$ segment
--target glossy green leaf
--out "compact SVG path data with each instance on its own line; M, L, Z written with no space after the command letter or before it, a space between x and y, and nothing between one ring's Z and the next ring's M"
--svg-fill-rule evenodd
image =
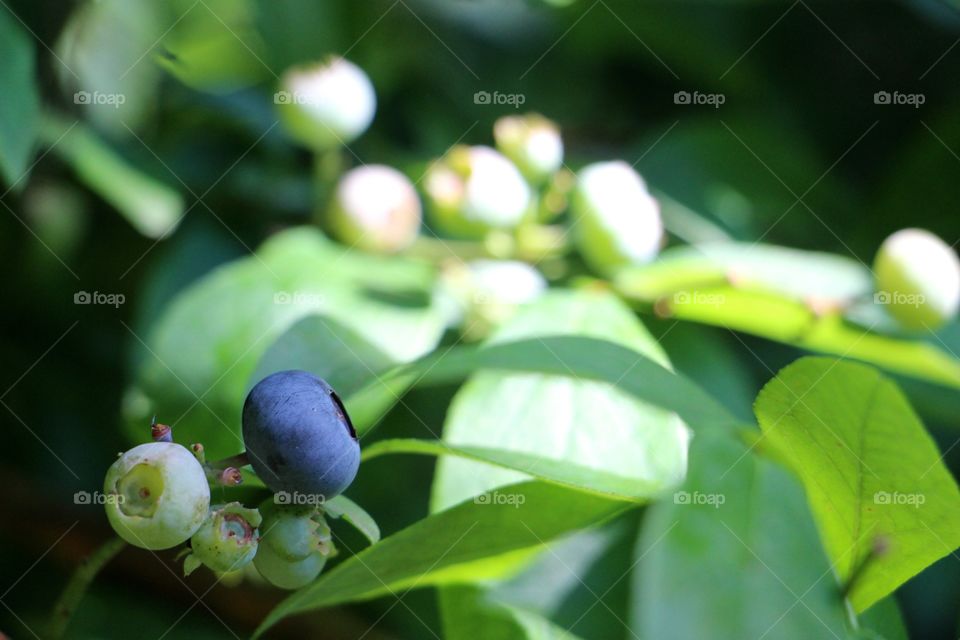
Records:
M374 519L367 512L354 502L342 495L338 495L324 503L324 512L334 518L341 518L352 525L366 537L370 544L376 544L380 539L380 530Z
M688 379L669 370L637 351L603 339L579 336L546 335L542 337L517 340L501 344L491 344L480 347L456 347L423 358L415 363L400 366L371 383L349 399L353 406L382 402L413 387L428 387L459 382L475 371L485 369L515 372L538 373L601 382L611 385L641 400L676 413L692 428L705 430L731 428L739 422L723 406ZM380 414L373 412L360 421L351 409L358 432L362 433L370 429Z
M69 123L59 118L49 117L44 122L42 136L53 152L72 168L80 181L114 207L140 233L151 238L161 238L170 234L176 229L184 213L184 201L179 192L170 186L153 178L132 165L95 134L91 129L80 123Z
M856 577L849 597L857 611L864 611L924 568L960 546L960 493L935 444L897 386L874 369L859 364L824 358L804 358L782 370L761 392L754 407L768 447L795 468L804 485L824 543L841 581Z
M675 294L693 296L698 288L715 286L720 283L734 282L738 287L779 293L800 300L810 299L842 301L850 300L873 292L871 272L857 260L827 253L807 251L769 245L750 243L720 242L678 247L665 251L653 264L629 268L617 275L618 286L635 298L655 301L664 296Z
M323 316L349 329L390 360L403 361L419 357L434 347L445 327L444 317L433 301L433 269L419 262L361 254L332 243L313 228L295 228L277 234L265 242L254 255L223 265L182 292L159 318L148 336L132 336L133 343L144 351L136 380L141 399L127 415L132 424L142 425L154 412L178 428L185 441L202 441L210 456L224 456L240 451L239 424L243 398L261 357L276 338L306 316ZM303 326L276 349L280 352L301 340L300 331L317 340L324 338L324 326L315 324ZM330 348L337 349L350 340L328 323L330 345L311 345L318 355ZM369 366L370 350L357 344L344 349L367 353ZM298 361L308 365L312 355Z
M572 463L505 449L455 445L438 440L392 439L377 442L365 448L362 453L362 461L390 454L415 454L441 456L448 455L467 460L482 462L529 475L541 480L554 483L574 489L598 494L606 498L644 503L664 489L662 485L608 472L600 468L590 468Z
M35 139L39 128L39 100L35 77L35 50L32 38L8 7L1 7L0 12L0 93L4 97L0 101L0 180L9 188L22 187L22 180L33 155Z
M816 528L799 484L783 468L748 452L745 446L736 440L708 436L693 439L690 472L682 491L650 508L635 552L638 563L631 577L634 588L630 622L637 637L664 640L696 638L774 638L778 640L808 640L812 638L847 638L846 614L839 588L818 539Z
M569 464L584 470L593 469L636 481L642 486L664 487L681 481L685 472L688 429L677 415L641 401L608 384L577 377L572 370L564 374L481 372L474 374L453 399L444 427L443 440L453 445L510 451L551 460L558 466ZM614 296L607 292L556 290L531 303L495 333L490 344L502 344L524 338L555 334L585 335L618 342L666 367L666 356L636 317ZM440 458L434 483L432 505L437 510L502 484L515 483L527 475L456 458ZM566 362L555 354L562 366Z
M894 372L960 389L960 360L935 344L926 341L907 339L872 332L867 328L846 322L835 310L826 309L826 313L820 313L811 305L780 294L722 286L706 286L694 291L678 292L661 302L657 307L660 312L679 319L708 324L755 335L796 346L810 351L839 355L872 363Z
M482 589L471 586L452 586L441 589L440 602L445 614L443 637L449 640L574 640L579 638L540 615L489 597Z
M344 603L403 593L412 588L468 582L485 577L478 569L477 562L499 557L506 559L505 567L512 567L514 554L539 547L563 534L605 521L630 506L625 503L567 489L549 483L529 482L502 488L489 500L470 500L420 521L346 560L310 585L288 597L275 608L257 630L258 636L288 615ZM484 561L483 566L490 576L491 565Z

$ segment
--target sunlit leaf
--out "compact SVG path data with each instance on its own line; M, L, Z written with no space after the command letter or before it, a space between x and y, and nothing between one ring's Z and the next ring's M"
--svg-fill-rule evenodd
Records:
M489 464L529 475L541 480L552 482L571 488L599 494L606 498L644 503L665 487L650 482L611 473L599 468L590 468L572 463L512 450L451 444L438 440L394 439L379 441L365 448L362 454L362 461L390 454L415 454L440 456L447 455Z
M493 565L486 562L478 567L477 562L499 557L509 560L503 566L495 567L500 574L513 565L512 554L537 548L563 534L604 521L630 507L626 502L611 500L545 483L529 482L502 488L488 500L470 500L420 521L346 560L311 584L290 596L278 605L258 628L258 636L288 615L343 603L402 593L414 588L470 582L485 576L480 567L490 576Z
M351 524L366 537L370 544L376 544L380 539L380 529L372 517L363 509L351 500L342 495L338 495L324 503L324 512L334 518L340 518Z
M875 333L864 327L847 322L835 311L818 314L810 305L778 294L723 286L705 287L692 291L676 293L662 303L659 310L676 318L718 326L790 344L811 351L859 359L885 368L893 372L960 389L960 360L940 347L938 343Z
M687 428L676 415L641 401L610 385L578 377L572 369L559 376L539 373L480 372L473 375L454 398L442 433L445 443L509 451L555 461L558 467L565 463L639 481L640 485L667 486L682 480L686 464ZM587 335L621 343L662 365L667 364L665 355L635 316L612 294L592 291L554 291L523 309L495 334L490 344L503 344L520 339L553 334ZM525 475L455 458L440 459L433 490L433 507L439 509L502 484L520 481ZM567 366L563 357L553 354L562 366Z
M400 258L384 258L358 253L332 243L313 228L296 228L274 235L252 255L221 266L182 292L167 308L148 336L131 336L132 343L144 351L137 377L139 390L145 395L144 410L172 421L185 441L203 441L210 456L227 456L243 449L238 435L242 402L261 356L279 336L303 318L314 315L328 318L363 339L372 349L351 343L333 324L307 323L277 347L277 353L290 352L284 344L297 344L301 330L314 341L327 340L329 345L313 344L310 352L289 361L313 367L324 350L336 350L348 361L366 353L352 369L357 374L372 365L374 349L390 360L403 361L421 356L435 346L445 328L445 318L433 302L433 271L428 265ZM142 425L149 415L128 415L130 423Z
M650 507L636 551L637 566L631 577L634 587L630 621L637 637L665 640L696 638L776 638L780 640L807 640L811 638L848 638L845 627L846 615L839 589L817 535L817 531L800 486L784 469L747 451L746 446L732 439L707 436L693 440L689 480L673 498Z
M898 387L875 370L859 364L823 358L804 358L785 368L762 391L754 407L764 435L762 442L795 468L804 485L824 543L841 580L855 579L849 596L857 611L865 610L919 572L960 545L960 490L941 459L941 454Z

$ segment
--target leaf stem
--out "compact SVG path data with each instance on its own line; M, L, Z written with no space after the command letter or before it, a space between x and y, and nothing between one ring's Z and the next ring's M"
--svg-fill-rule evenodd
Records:
M49 628L48 637L52 640L57 640L63 636L73 615L78 607L91 583L102 568L126 546L126 542L118 537L113 537L84 559L74 572L66 587L55 604Z

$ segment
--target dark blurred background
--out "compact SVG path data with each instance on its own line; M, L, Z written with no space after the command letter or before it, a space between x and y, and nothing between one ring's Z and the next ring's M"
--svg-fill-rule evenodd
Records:
M539 111L561 124L570 168L608 157L634 162L651 186L705 216L737 238L833 252L870 262L881 239L904 225L926 227L953 244L960 239L960 45L960 14L953 2L734 2L376 0L367 2L287 0L51 2L6 0L0 10L31 30L43 104L61 121L90 127L132 166L183 195L189 212L172 235L160 241L144 235L82 182L46 136L29 176L1 198L0 251L6 266L0 384L5 443L0 449L0 562L3 588L0 630L16 638L31 635L21 624L39 625L77 561L111 533L100 509L74 505L73 493L98 489L114 454L128 445L120 415L137 339L173 295L220 263L245 255L273 231L311 219L310 159L276 128L272 97L279 74L290 64L339 52L366 70L376 87L379 108L371 130L349 146L360 160L393 164L413 174L456 142L490 144L490 126L512 106L475 104L477 91L524 95L522 110ZM76 637L227 637L247 635L281 594L257 586L217 587L208 572L181 582L173 554L127 551L106 569L74 624ZM663 340L677 367L717 394L738 394L728 404L748 411L751 394L797 354L792 348L712 330L711 352L685 341L690 330L681 325ZM396 607L391 599L315 614L281 624L276 635L357 638L383 614L367 638L424 637L438 624L432 591L413 591ZM376 462L352 491L389 533L426 513L432 462L403 457ZM956 638L960 574L958 559L948 555L897 594L915 638ZM907 389L944 451L959 438L955 393L908 381ZM436 393L414 394L382 423L390 435L422 435L411 411L440 427L445 405ZM74 85L126 70L117 87L130 97L120 110L86 110L73 102ZM574 629L588 639L625 634L623 628L597 609ZM121 306L74 305L74 294L80 290L123 293ZM677 91L723 94L721 106L676 104ZM875 103L875 92L923 95L920 106ZM184 72L178 61L190 54L206 62L195 75ZM630 544L610 548L611 575ZM736 371L709 364L733 356ZM603 562L585 580L603 582ZM947 454L952 469L959 464L958 447Z

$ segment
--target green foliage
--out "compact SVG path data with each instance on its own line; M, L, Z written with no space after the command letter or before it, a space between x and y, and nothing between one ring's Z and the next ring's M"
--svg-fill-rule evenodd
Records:
M35 58L34 43L15 15L6 10L0 11L0 91L3 95L0 105L0 177L7 188L22 187L24 175L30 166L39 125L39 100L35 77Z
M444 441L455 446L491 448L546 458L555 464L590 469L636 481L640 487L665 487L680 481L685 471L688 431L676 415L641 402L630 395L599 382L579 379L568 370L559 376L525 373L482 372L472 376L453 400L443 431ZM555 291L526 307L491 338L490 344L501 344L542 335L561 334L601 337L620 343L664 366L666 362L665 354L625 306L608 293ZM445 458L439 462L432 501L437 510L496 487L523 479L522 474L486 467L463 459ZM561 365L567 362L555 354Z
M627 508L623 502L610 500L544 483L528 482L505 487L486 499L472 499L429 517L383 540L378 544L352 557L307 587L284 600L266 619L257 632L261 634L286 615L345 602L404 592L414 588L469 581L499 575L511 569L520 551L534 549L565 533L607 520Z
M140 633L168 637L219 637L208 612L240 637L284 622L297 637L359 635L382 623L383 636L529 640L569 637L908 639L956 633L954 552L960 545L960 492L956 484L960 367L955 274L960 129L953 114L960 13L923 0L865 9L854 3L642 3L626 0L304 2L300 0L89 0L76 3L12 0L0 7L0 185L3 254L10 264L3 406L25 428L8 429L12 514L0 560L22 564L2 601L21 624L2 631L18 638L50 618L77 637ZM207 605L183 613L165 604L173 552L119 565L84 599L93 572L117 551L108 543L69 585L62 600L77 622L45 610L64 563L99 535L104 520L58 498L96 486L124 443L143 443L155 413L181 444L203 443L187 461L214 501L261 506L280 529L260 528L265 548L243 572L219 573ZM242 458L241 412L247 391L267 374L303 369L331 383L360 439L362 466L346 496L284 510ZM921 250L894 265L873 259L882 239L906 225L934 232L948 271ZM402 177L404 191L366 186L351 192L349 233L343 232L342 178L379 165ZM356 81L287 84L290 71L341 55ZM158 481L139 470L120 483L128 511L150 510ZM621 167L637 188L618 198L615 180L585 191L589 166ZM922 91L923 107L871 102L871 77L890 91ZM279 120L292 110L310 125L311 151ZM262 619L274 597L257 576L298 590ZM81 292L125 294L118 307L82 302ZM720 105L683 103L682 92L723 96ZM411 232L389 244L390 220Z
M141 345L144 352L137 376L140 392L145 395L129 421L139 429L147 416L155 414L184 421L185 440L202 441L212 457L234 454L243 448L238 435L240 410L258 361L273 341L300 320L312 315L332 318L336 325L303 325L275 349L281 350L302 331L341 331L337 325L350 327L350 333L330 341L328 349L345 350L358 359L357 350L367 356L352 369L362 372L382 363L381 351L390 359L405 360L420 356L434 347L446 323L432 292L430 267L402 258L372 258L345 251L312 229L292 229L270 239L253 255L223 266L181 293L165 310ZM350 334L360 336L374 348L360 346ZM269 360L262 367L272 368Z
M846 614L830 565L819 544L817 532L799 485L784 469L751 453L744 444L709 436L693 440L690 472L682 489L650 509L636 547L637 570L632 574L636 595L632 611L633 631L640 637L661 638L665 640L700 637L804 639L818 637L851 637L845 632Z
M855 609L862 612L937 559L949 553L960 544L960 490L942 461L942 456L902 393L892 382L866 366L823 358L805 358L786 368L762 390L755 407L764 436L761 446L768 446L796 471L803 482L826 549L840 581L852 581L849 595Z

